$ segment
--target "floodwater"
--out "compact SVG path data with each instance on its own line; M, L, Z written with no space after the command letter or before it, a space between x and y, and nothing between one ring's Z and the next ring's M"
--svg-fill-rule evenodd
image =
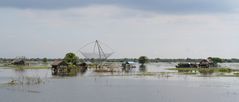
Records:
M109 74L98 74L90 70L75 77L57 77L51 76L51 72L49 69L17 71L12 69L4 69L0 68L0 101L3 102L239 102L239 77L201 77L190 75L177 75L179 74L170 75L170 77L154 76L147 76L127 75L133 73L142 73L137 68L127 74L121 75L111 73ZM24 76L41 77L44 81L44 83L36 85L21 85L11 86L4 84L10 80L20 76ZM164 69L174 67L176 63L159 63L147 65L146 72L164 72L169 71ZM234 66L235 70L239 68L239 64L233 63L235 64L222 64L225 66Z

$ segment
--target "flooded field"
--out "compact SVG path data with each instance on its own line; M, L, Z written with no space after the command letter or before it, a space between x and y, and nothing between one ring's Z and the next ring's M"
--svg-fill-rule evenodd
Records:
M61 77L51 76L51 69L36 69L38 70L30 69L24 70L22 71L11 69L0 68L0 98L1 102L82 102L150 102L237 102L239 99L239 77L225 77L205 76L189 75L179 74L171 70L167 70L167 68L174 68L177 63L157 63L153 64L148 64L145 70L140 70L138 67L127 73L97 73L89 70L85 73L80 73L75 77ZM23 76L34 77L40 77L43 81L43 83L35 85L11 85L5 84L14 79L16 79ZM224 67L229 67L235 69L239 69L239 63L224 63L226 64L219 64ZM145 74L141 73L158 73L157 75Z

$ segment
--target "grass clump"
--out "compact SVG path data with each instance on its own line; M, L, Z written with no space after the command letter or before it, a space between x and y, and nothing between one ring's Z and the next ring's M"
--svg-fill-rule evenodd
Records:
M138 73L134 75L141 76L155 76L159 73L147 72L142 72L144 73Z
M219 72L229 73L232 72L232 69L228 68L219 68L218 71Z
M232 74L235 74L233 75L239 77L239 72L237 72Z
M185 74L190 73L194 73L198 72L204 74L211 74L215 72L216 72L220 73L218 72L223 73L229 73L233 72L233 70L229 68L171 68L167 70L177 70L178 72L187 73Z
M215 72L215 69L204 68L200 68L198 71L199 73L204 74L211 74Z
M26 76L23 76L19 77L15 79L13 79L9 82L7 84L12 86L21 85L35 85L43 83L43 80L39 77L32 77Z

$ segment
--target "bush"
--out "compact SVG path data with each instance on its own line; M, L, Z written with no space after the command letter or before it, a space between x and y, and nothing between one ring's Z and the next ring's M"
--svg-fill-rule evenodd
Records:
M145 56L141 56L140 58L139 56L138 62L143 65L148 62L148 58Z

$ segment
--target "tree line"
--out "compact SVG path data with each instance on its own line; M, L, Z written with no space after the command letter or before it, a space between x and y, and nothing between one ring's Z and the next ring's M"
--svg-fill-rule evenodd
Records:
M167 62L199 62L204 59L200 59L184 58L186 59L181 58L175 59L159 58L148 58L147 62L148 61L150 63ZM113 58L105 60L108 62L122 62L127 61L138 62L139 60L139 58ZM44 57L46 58L27 58L24 60L29 61L36 61L49 62L57 60L62 60L65 58L48 58ZM210 58L215 58L213 59L222 63L239 63L239 59L237 58L225 59L216 57L212 57ZM16 59L14 58L0 58L0 62L10 62ZM87 59L81 58L78 59L81 60L85 60ZM95 59L89 59L92 60L97 60ZM88 58L87 60L89 60Z

